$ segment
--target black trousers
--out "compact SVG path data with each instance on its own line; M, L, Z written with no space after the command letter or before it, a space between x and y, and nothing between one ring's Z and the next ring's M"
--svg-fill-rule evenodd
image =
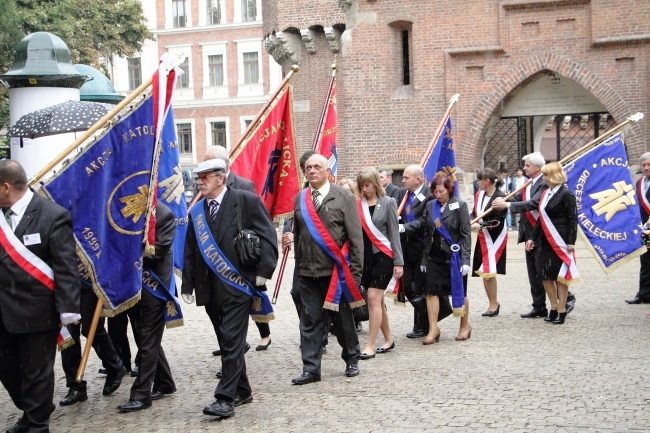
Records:
M639 290L636 296L646 302L650 302L650 250L648 250L640 256L640 277Z
M531 294L533 302L532 305L534 309L541 310L546 309L546 293L541 279L537 277L536 264L536 257L539 253L539 248L535 248L530 251L525 251L526 257L526 262L529 281Z
M321 375L322 344L328 321L332 323L337 340L342 349L341 357L347 365L358 363L360 348L352 311L348 302L342 296L339 305L339 312L325 310L323 306L331 277L319 277L315 278L299 276L299 286L301 303L300 326L301 348L303 367L303 371Z
M132 356L128 337L129 317L129 309L113 317L107 318L107 331L117 353L127 371L131 371L131 358ZM136 356L134 364L139 366L139 352ZM134 340L136 337L135 324L131 321L134 336Z
M71 325L67 327L76 344L61 352L61 357L63 369L66 377L66 387L78 390L86 390L86 380L76 384L75 380L79 365L81 361L82 349L80 341L80 333L86 338L91 325L93 316L98 299L94 292L89 288L83 288L81 291L81 324ZM102 361L102 366L110 373L115 373L122 369L123 365L104 326L105 318L100 318L94 338L92 346L100 360Z
M32 431L49 431L49 418L55 407L53 402L54 386L54 367L58 329L37 333L11 334L6 330L0 313L0 381L7 390L16 407L23 411L22 422Z
M414 320L413 331L419 331L428 332L429 328L428 316L426 306L426 301L424 297L425 293L425 275L421 272L420 267L421 263L408 262L404 264L402 281L404 288L404 292L407 298L413 307L414 311Z
M139 373L131 389L130 399L150 404L152 389L166 393L172 393L176 391L175 383L172 377L170 368L161 345L165 324L163 313L167 303L142 289L140 301L132 308L127 311L132 322L137 336L136 341L139 350L140 358Z
M215 398L220 399L233 400L236 395L246 397L252 393L246 372L245 354L246 338L248 330L249 316L252 300L249 296L243 293L239 296L229 293L222 283L212 282L211 287L211 300L205 307L216 333L221 352L222 370L222 377L215 390Z

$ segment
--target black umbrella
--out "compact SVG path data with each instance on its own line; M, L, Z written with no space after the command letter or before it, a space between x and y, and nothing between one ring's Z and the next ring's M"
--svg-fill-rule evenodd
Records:
M85 101L67 101L29 113L21 117L9 130L7 135L11 137L31 137L56 134L75 131L84 131L88 129L111 110L114 106L110 104Z

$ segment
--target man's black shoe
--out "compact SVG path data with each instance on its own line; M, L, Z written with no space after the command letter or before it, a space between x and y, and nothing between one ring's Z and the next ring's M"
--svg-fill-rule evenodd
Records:
M574 309L575 305L576 298L575 295L570 292L568 294L566 305L566 313L567 315Z
M28 426L23 423L22 420L20 420L17 422L12 426L8 429L5 431L8 433L19 433L28 432L29 429Z
M100 368L98 371L99 374L106 375L107 373L107 369L103 368Z
M541 310L536 308L534 308L528 313L526 313L519 315L523 318L530 318L547 317L548 315L548 310L546 309Z
M163 399L168 396L174 393L176 391L169 392L165 392L158 390L153 390L151 396L151 400L154 401Z
M413 338L411 339L417 338L421 338L425 336L427 334L422 330L413 330L413 331L407 334L406 335L407 338Z
M60 401L60 406L68 406L74 404L78 402L82 402L87 400L87 394L86 390L76 390L71 388L68 392L66 396Z
M353 377L358 376L360 372L359 368L357 364L350 364L346 366L345 375L348 377Z
M120 386L123 378L126 373L126 370L123 366L118 372L114 372L108 373L103 390L103 395L108 396L115 392Z
M230 417L234 415L234 406L233 402L229 402L224 400L217 400L212 404L204 408L203 411L204 414L209 415L221 417Z
M223 372L222 367L221 370L220 368L216 374L217 379L218 378L221 378L223 374Z
M253 398L252 394L245 397L238 395L235 396L233 404L234 404L234 407L238 407L244 404L247 404L253 402Z
M136 365L131 369L130 374L131 377L137 377L139 374L139 366Z
M219 356L221 355L221 351L222 350L218 349L212 352L213 357L214 356Z
M150 403L146 403L134 400L129 400L128 402L124 404L117 407L121 412L134 412L143 410L148 408L152 406L152 404Z
M635 304L650 303L650 301L645 300L640 298L637 296L635 296L635 297L631 299L625 300L626 303L631 304Z
M303 372L300 377L292 379L292 383L296 385L303 385L315 382L319 382L321 380L321 376L313 373L307 372Z

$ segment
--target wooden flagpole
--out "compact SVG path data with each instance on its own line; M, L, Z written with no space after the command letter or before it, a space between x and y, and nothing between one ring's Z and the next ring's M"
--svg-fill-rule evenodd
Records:
M332 70L331 77L326 95L326 99L324 104L314 139L312 145L312 150L318 151L319 140L322 135L324 124L325 118L329 104L329 102L336 77L337 69L337 56L335 56L335 59L331 66Z
M581 154L589 150L599 144L606 139L622 129L631 122L637 122L645 116L639 112L629 117L623 122L615 127L607 131L602 135L596 138L570 154L559 161L562 166ZM528 186L531 181L530 179L518 188L503 198L504 201L506 201ZM492 212L492 208L489 208L482 214L471 221L471 224L477 223L478 221Z
M422 167L424 167L434 148L439 139L440 135L442 132L449 116L454 105L458 101L460 94L454 94L450 100L449 104L443 117L438 127L434 136L424 154L419 164ZM399 216L400 215L406 203L407 197L408 199L408 194L405 194L399 207L397 212Z

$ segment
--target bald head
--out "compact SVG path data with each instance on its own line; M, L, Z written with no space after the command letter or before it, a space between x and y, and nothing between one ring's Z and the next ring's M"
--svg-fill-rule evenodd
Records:
M405 188L410 191L413 192L417 191L422 185L425 181L424 176L424 172L422 168L418 165L412 165L405 168L403 173L402 180Z
M17 162L13 160L0 160L0 207L10 207L24 195L27 190L27 176L22 166Z
M218 158L223 160L226 164L226 170L229 170L230 164L229 154L226 148L222 146L214 146L208 147L204 156L204 161Z

